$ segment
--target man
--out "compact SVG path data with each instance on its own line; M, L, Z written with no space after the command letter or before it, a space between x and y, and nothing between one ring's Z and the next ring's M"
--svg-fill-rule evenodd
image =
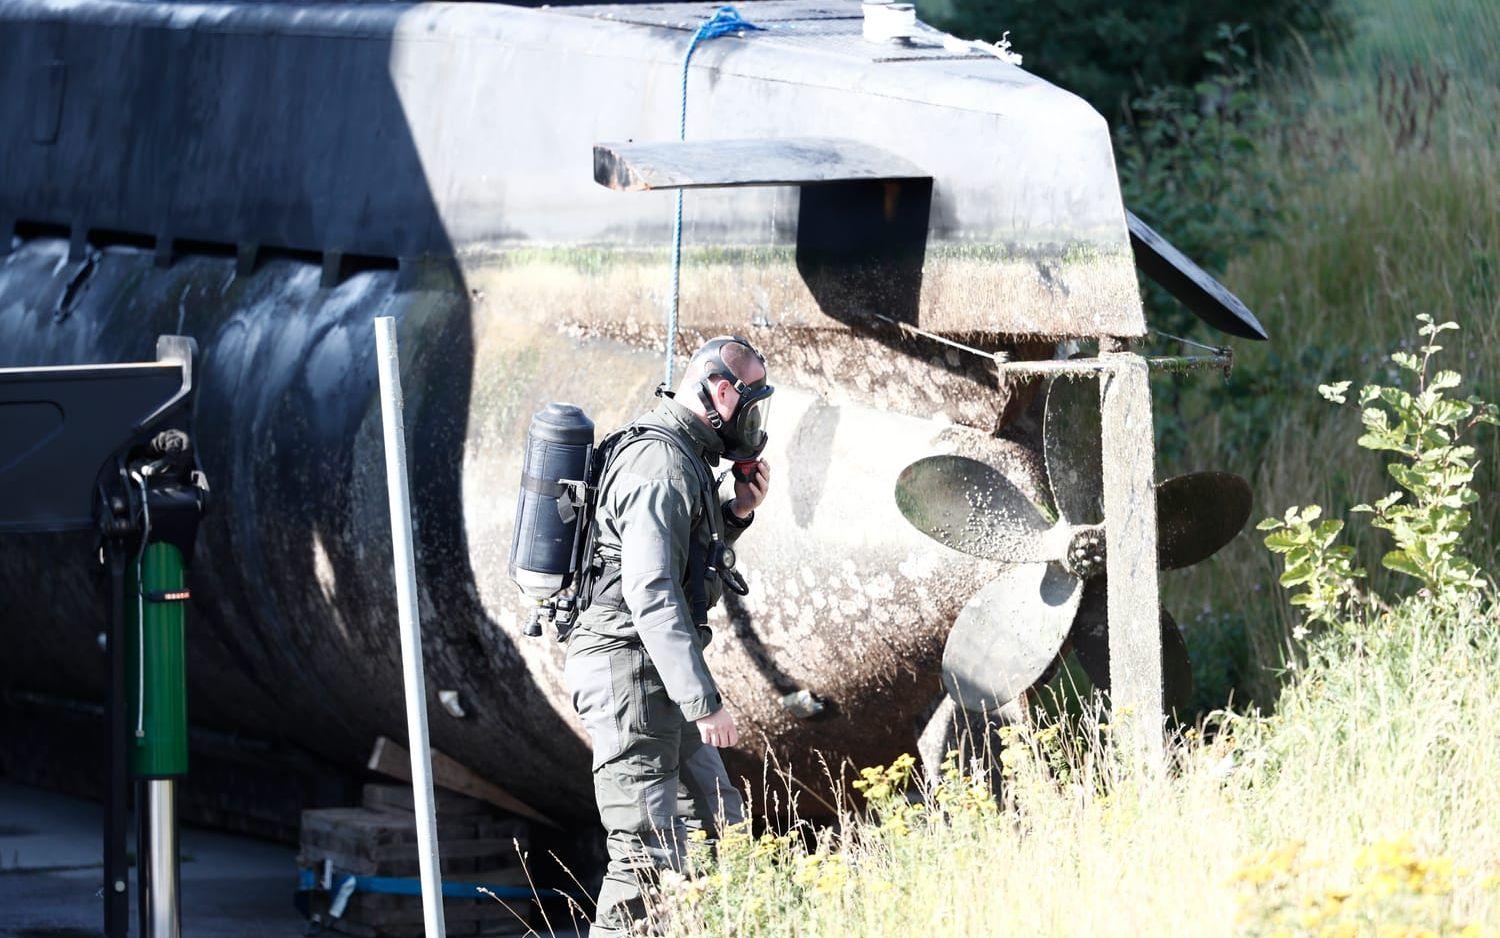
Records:
M716 834L719 821L732 825L743 819L743 803L726 772L717 748L736 745L739 733L705 662L703 650L711 635L705 619L725 587L744 591L728 547L749 524L768 490L770 470L761 455L770 393L764 360L746 339L731 336L709 340L691 359L675 394L662 391L660 404L621 433L600 477L585 608L568 640L566 673L573 701L592 742L595 791L610 860L599 895L591 936L623 935L645 910L640 881L658 870L682 867L687 829ZM722 456L734 463L734 497L721 503L713 470Z

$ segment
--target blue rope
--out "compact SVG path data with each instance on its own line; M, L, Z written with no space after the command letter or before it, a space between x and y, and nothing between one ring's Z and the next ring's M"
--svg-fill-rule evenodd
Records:
M448 898L474 899L485 898L482 887L501 899L527 899L570 898L567 892L549 888L535 889L524 887L446 881L441 883L442 895ZM361 876L336 872L330 892L336 894L349 879L355 880L353 892L408 896L422 896L421 881L416 877ZM317 870L302 867L299 871L298 892L311 892L318 888Z
M679 141L686 141L689 65L699 43L732 33L763 29L742 18L734 6L726 5L721 7L696 30L688 46L682 64L679 130ZM676 192L674 221L670 303L667 325L665 383L667 388L672 388L675 364L675 344L679 312L684 190L680 188Z

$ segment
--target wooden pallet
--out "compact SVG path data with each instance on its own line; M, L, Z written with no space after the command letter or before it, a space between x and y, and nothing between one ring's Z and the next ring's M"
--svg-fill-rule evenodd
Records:
M298 866L320 871L329 863L336 872L370 877L419 877L416 825L410 785L365 785L361 807L313 809L302 812ZM441 874L444 880L506 886L525 886L529 883L521 862L530 841L530 821L503 813L484 801L447 791L438 791L436 807ZM316 892L311 900L314 920L335 931L366 938L404 938L423 935L422 907L420 897L359 892L349 898L340 918L327 915L332 896ZM484 896L476 899L445 898L444 916L449 936L522 934L535 917L535 903L530 900L500 902Z

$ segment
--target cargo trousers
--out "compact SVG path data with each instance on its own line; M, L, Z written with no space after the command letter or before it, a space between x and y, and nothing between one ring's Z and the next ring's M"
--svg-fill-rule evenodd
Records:
M630 934L632 923L645 915L645 889L659 870L683 870L689 833L700 830L710 844L723 826L740 823L745 815L742 797L732 784L717 748L702 743L697 729L670 698L655 667L640 642L604 636L577 628L569 639L565 676L574 704L593 745L592 771L598 808L607 837L608 866L599 894L590 938L609 938Z

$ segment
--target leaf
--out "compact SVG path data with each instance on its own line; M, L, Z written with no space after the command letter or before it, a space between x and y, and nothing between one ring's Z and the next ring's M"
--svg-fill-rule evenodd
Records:
M1344 525L1343 521L1330 519L1322 522L1314 531L1314 538L1324 547L1329 546L1342 530Z
M1302 541L1292 533L1282 529L1267 536L1264 540L1266 547L1273 552L1284 553L1296 548Z
M1459 386L1463 380L1457 371L1443 370L1438 372L1429 380L1428 387L1430 391L1440 391Z
M1318 386L1318 393L1329 401L1340 404L1346 403L1346 393L1353 382L1346 380L1329 384L1322 384Z
M1386 568L1398 572L1404 573L1418 579L1425 579L1425 572L1403 551L1396 550L1386 553L1382 558L1382 565Z
M1267 531L1268 530L1275 530L1284 526L1284 522L1279 519L1272 517L1267 517L1258 522L1257 526L1257 530Z
M1313 578L1314 572L1310 565L1302 565L1285 571L1279 578L1280 585L1284 588L1288 588L1308 582Z
M1389 430L1390 424L1390 415L1384 410L1374 407L1367 406L1362 410L1361 415L1362 424L1373 432L1384 432Z

